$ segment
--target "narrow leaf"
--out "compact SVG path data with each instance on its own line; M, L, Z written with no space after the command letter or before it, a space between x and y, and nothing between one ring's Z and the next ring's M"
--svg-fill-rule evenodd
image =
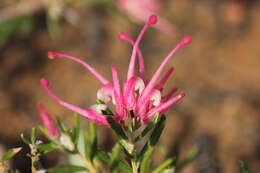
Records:
M22 139L24 143L28 144L28 145L32 143L29 141L30 140L26 138L22 132L21 136L21 140Z
M150 166L151 162L151 156L153 152L154 149L155 148L150 146L147 150L145 154L144 155L143 160L142 158L141 169L141 173L149 173Z
M87 139L85 141L85 148L86 156L91 160L93 160L95 155L97 151L97 135L96 128L94 123L90 122L89 124L88 133Z
M109 161L111 172L117 172L118 164L119 166L120 156L120 146L117 144L113 147L112 152L112 153L110 161Z
M162 172L169 167L171 167L175 161L176 160L175 156L174 158L170 158L166 160L158 166L157 167L152 173L161 173ZM173 170L175 169L173 168L172 168Z
M3 162L10 159L22 149L21 147L17 147L19 148L14 148L9 150L3 155L1 159L2 161Z
M118 123L115 122L113 118L109 117L107 117L107 120L111 127L113 129L117 136L120 144L124 147L129 154L132 154L134 152L134 148L133 144L128 141L128 139L123 130Z
M63 166L59 166L52 168L48 169L48 172L51 173L72 173L80 171L84 171L88 170L84 167L73 165L61 165Z
M143 129L142 133L135 138L135 142L136 142L142 139L152 128L156 123L158 119L159 115L157 112L152 119L148 124L144 130Z
M57 118L58 124L59 126L62 131L62 132L67 133L68 133L69 129L68 128L65 124L63 120L59 117Z
M186 159L179 164L179 166L177 166L176 171L177 172L179 172L180 171L190 163L198 156L199 152L200 151L198 146L196 146L192 147L192 148Z
M80 126L79 123L80 125L79 121L79 117L77 113L75 111L74 116L74 122L72 134L73 134L73 140L76 145L78 142L80 130Z
M36 139L36 128L32 128L31 133L31 143L35 143Z
M45 154L49 153L50 152L55 151L59 149L56 145L52 143L47 143L49 144L41 144L37 145L37 149L38 149L40 153Z
M150 137L143 148L138 157L138 160L141 160L142 159L144 154L145 154L147 150L150 146L154 147L158 141L160 137L165 126L166 118L163 114L161 118L159 121L156 125Z
M110 159L109 155L104 151L102 150L98 150L97 156L102 160L108 163L109 163ZM125 163L121 160L119 162L118 168L119 166L119 169L129 172L132 172L132 169Z

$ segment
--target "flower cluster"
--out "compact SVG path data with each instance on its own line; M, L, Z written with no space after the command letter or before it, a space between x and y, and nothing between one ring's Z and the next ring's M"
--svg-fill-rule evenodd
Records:
M185 36L182 40L167 56L163 61L149 82L147 80L145 74L143 58L142 54L139 48L139 44L146 30L152 25L157 23L157 16L152 15L141 31L136 41L134 41L124 33L120 33L119 36L120 40L129 42L133 47L132 53L127 75L122 88L119 81L117 68L112 64L112 72L113 82L111 82L106 79L93 68L85 62L72 56L60 53L50 52L48 54L49 59L63 58L72 60L82 65L87 69L104 85L98 90L97 95L98 103L91 106L87 109L80 108L64 101L55 95L49 88L49 81L44 78L40 80L42 86L52 98L60 104L69 109L78 113L93 122L109 126L106 117L107 115L111 115L115 121L122 123L128 119L134 119L140 123L148 123L156 113L162 114L173 104L185 96L185 93L181 93L174 97L172 97L177 90L177 88L173 88L168 94L162 96L162 90L167 80L173 72L173 66L169 69L158 83L156 83L165 66L178 49L185 45L190 44L191 40L191 36ZM137 55L139 62L139 75L135 75L134 72ZM107 103L112 102L115 106L115 110L113 113L109 108ZM46 114L41 104L39 108L42 114ZM58 133L50 129L55 136Z

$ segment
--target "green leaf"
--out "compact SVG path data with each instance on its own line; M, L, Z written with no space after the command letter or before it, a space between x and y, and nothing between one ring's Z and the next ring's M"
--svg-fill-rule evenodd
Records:
M165 126L166 118L163 114L161 118L159 121L156 125L151 135L143 148L138 157L138 160L140 160L144 157L143 156L149 148L150 146L154 147L157 143L160 137Z
M78 142L80 130L80 126L79 117L77 113L75 111L74 116L74 122L72 134L73 134L73 141L76 145Z
M60 165L62 166L58 166L53 168L48 169L48 172L51 173L71 173L80 171L84 171L88 170L84 167L73 165Z
M40 153L45 154L49 153L50 152L55 151L59 149L57 145L56 147L56 145L52 143L47 143L49 144L39 144L37 145L37 149L38 149Z
M28 144L28 145L32 143L29 141L30 140L26 138L22 132L21 136L21 140L22 139L24 143Z
M149 173L149 171L151 163L151 156L153 152L154 148L154 147L149 146L149 147L145 153L143 159L142 158L141 169L141 173Z
M107 117L107 120L111 127L113 129L117 136L120 144L124 147L129 154L133 154L134 150L134 145L128 141L128 139L123 130L118 123L116 123L112 117Z
M26 16L20 16L13 19L5 21L1 23L0 24L0 36L1 34L0 41L0 46L4 45L6 43L11 39L17 35L22 34L28 34L32 32L34 28L33 18Z
M169 156L169 149L167 145L165 143L161 142L159 144L159 148L161 152L165 158Z
M157 167L152 173L161 173L166 169L169 167L172 167L174 162L175 162L176 158L175 156L174 158L170 158L166 160L158 166ZM174 171L174 168L171 169Z
M146 127L139 136L136 137L134 141L136 142L142 139L152 128L156 123L158 119L159 115L157 112L152 119L148 124Z
M36 128L32 128L31 133L31 143L33 143L34 144L36 140Z
M67 134L69 133L69 129L65 124L63 120L59 117L57 119L59 127L60 127L61 131Z
M250 173L247 166L246 165L244 161L240 161L240 172L243 173Z
M88 159L93 160L95 155L97 151L97 134L95 125L92 121L91 123L90 121L88 131L88 135L86 140L85 143L85 150L87 158L90 158Z
M102 160L108 163L110 162L110 158L108 154L104 151L102 150L98 150L97 156ZM118 166L119 169L129 172L132 172L132 170L127 164L120 160Z
M52 142L56 144L58 143L56 139L53 138L49 133L45 127L41 126L39 126L40 131L46 136L44 137L46 137Z
M117 144L113 147L112 152L112 154L109 162L111 171L112 172L114 173L117 172L118 164L119 166L120 156L120 148L119 144Z
M181 171L181 170L194 160L198 155L200 150L198 146L193 146L186 159L179 164L179 166L177 166L176 171L177 172Z
M3 162L10 159L18 153L22 148L20 147L16 148L14 148L9 150L3 155L1 159L2 161Z

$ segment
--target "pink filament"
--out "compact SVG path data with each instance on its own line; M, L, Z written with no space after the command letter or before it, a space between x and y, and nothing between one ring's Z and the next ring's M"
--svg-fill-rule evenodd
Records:
M144 101L148 99L147 97L150 91L154 86L156 81L161 73L163 69L167 63L176 52L178 49L185 45L189 44L191 41L191 37L189 36L185 36L182 40L168 55L163 61L150 81L144 90L138 102L138 104L142 104Z
M91 114L91 115L85 110L73 105L66 102L57 97L48 87L49 83L50 82L46 79L42 78L40 81L40 82L42 86L51 97L57 102L63 106L73 111L78 113L88 119L95 122L99 123L101 122L96 120L103 119L104 121L100 124L104 124L105 126L104 122L106 121L105 117L101 116L102 115L98 116L96 115L98 114Z
M166 73L163 78L162 78L158 84L155 88L161 91L162 91L163 87L170 76L174 70L174 69L172 66Z
M174 88L164 96L162 97L161 102L165 102L169 100L172 96L178 89L179 88Z
M127 80L131 78L134 74L135 59L136 57L137 49L139 46L140 41L145 32L151 24L155 24L157 21L157 17L155 15L151 15L149 19L145 26L144 26L135 43L133 49L130 61L129 67L128 69Z
M116 103L116 108L117 116L121 117L119 118L124 118L126 116L126 112L125 107L123 94L122 89L121 89L118 77L118 75L116 67L113 64L112 66L112 72L114 88L114 95Z
M61 58L71 59L72 60L82 65L87 69L95 76L100 80L100 82L104 84L104 85L108 83L110 83L101 75L93 68L85 62L75 57L68 55L60 53L52 52L48 52L48 55L50 59Z
M144 66L144 62L142 54L138 46L137 48L137 52L139 59L139 70L140 76L143 80L145 84L146 82L145 73ZM128 36L124 33L122 31L119 35L120 40L125 41L123 40L127 41L133 46L135 45L134 41Z

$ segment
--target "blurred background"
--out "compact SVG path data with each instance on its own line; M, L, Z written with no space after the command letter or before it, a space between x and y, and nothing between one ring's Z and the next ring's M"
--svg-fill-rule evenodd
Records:
M15 158L12 165L25 173L30 172L30 160L26 155L28 148L21 142L20 133L28 134L31 128L40 125L40 121L37 105L41 102L53 117L62 116L66 122L71 123L73 113L55 102L44 90L39 83L40 78L45 77L50 80L52 90L59 96L70 103L86 108L95 102L96 92L101 86L100 82L81 66L71 61L61 59L51 60L47 58L47 51L56 51L79 57L91 65L111 81L111 65L115 64L119 68L121 83L126 74L132 48L129 44L118 39L118 33L123 31L133 38L136 39L147 17L152 13L159 14L161 23L154 28L149 29L145 34L140 46L143 53L147 76L151 77L164 58L185 35L191 35L193 39L192 44L183 48L177 52L166 67L174 66L175 70L173 75L167 83L166 91L174 87L186 92L187 96L168 110L166 127L161 140L169 146L172 154L176 154L176 148L180 148L182 157L186 156L192 146L196 144L202 149L198 159L185 169L183 173L239 173L239 160L245 160L251 171L256 173L260 171L260 79L259 75L260 57L260 1L248 0L157 0L142 0L146 3L133 0L36 0L1 0L0 9L0 109L1 116L0 125L0 140L1 150L23 145L24 149ZM115 138L111 131L104 127L99 126L99 144L108 149L113 143ZM62 157L54 153L43 159L44 166L49 167L64 161ZM159 152L155 152L155 163L160 162ZM82 125L87 126L88 121L82 118Z

